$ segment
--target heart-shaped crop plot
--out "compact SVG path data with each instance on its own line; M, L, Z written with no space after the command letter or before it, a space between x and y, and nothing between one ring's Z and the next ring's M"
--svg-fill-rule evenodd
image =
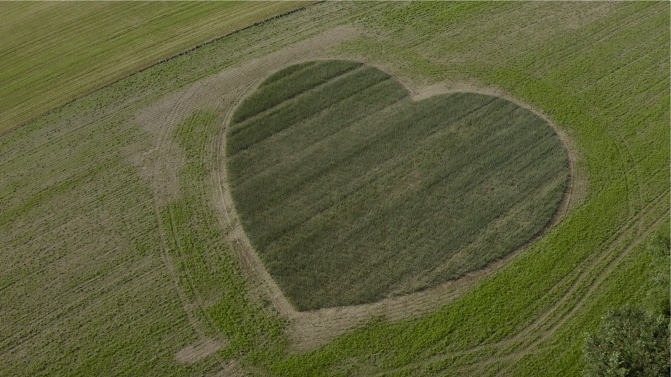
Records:
M548 224L561 201L568 176L567 151L549 124L531 111L499 97L472 93L445 94L414 102L406 89L391 76L373 67L349 61L317 61L291 66L270 76L237 107L227 132L227 163L230 187L243 228L269 271L290 301L300 310L364 303L421 289L462 276L508 254L540 232Z

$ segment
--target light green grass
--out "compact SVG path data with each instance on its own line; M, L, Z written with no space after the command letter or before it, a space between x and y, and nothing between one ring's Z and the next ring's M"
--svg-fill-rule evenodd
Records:
M563 195L568 172L567 154L551 126L531 111L500 98L472 93L452 93L414 102L400 83L376 68L346 61L321 61L297 70L289 66L290 74L277 73L255 91L236 110L229 133L227 148L231 190L241 219L249 237L269 271L292 302L302 310L367 303L389 296L420 290L464 275L506 255L542 230L555 211Z
M129 77L52 112L0 137L0 338L0 375L206 375L216 373L231 356L251 375L453 375L570 376L579 374L584 333L595 329L608 308L645 301L650 260L639 245L653 228L668 233L669 189L669 3L558 2L494 3L346 3L323 3L245 31ZM255 298L226 242L227 233L212 221L213 172L218 168L216 135L221 129L226 106L186 115L158 157L176 153L185 161L176 167L180 192L159 205L137 161L155 147L152 136L132 120L134 113L193 81L247 62L338 24L354 24L365 33L333 49L313 52L389 68L407 83L456 85L460 83L495 87L544 111L572 139L581 158L576 166L588 177L586 198L561 223L497 273L454 302L426 316L393 322L379 318L314 350L289 355L282 320ZM177 363L173 354L200 337L189 321L194 319L206 336L220 339L227 345L219 352L191 364ZM179 268L173 275L162 256Z
M5 132L59 105L97 89L113 81L205 41L215 38L296 8L307 3L295 2L222 2L200 3L178 2L158 3L154 2L134 3L96 2L76 3L8 3L0 5L0 135Z

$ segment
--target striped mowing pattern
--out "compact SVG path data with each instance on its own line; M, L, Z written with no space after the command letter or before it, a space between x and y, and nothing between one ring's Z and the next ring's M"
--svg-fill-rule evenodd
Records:
M274 74L238 107L229 130L227 148L230 185L244 228L269 271L292 302L301 310L370 302L392 295L413 291L459 277L509 253L543 229L561 201L568 173L567 155L559 139L550 126L532 112L501 98L473 93L451 93L413 103L404 87L379 69L357 63L340 61L324 61L299 64Z

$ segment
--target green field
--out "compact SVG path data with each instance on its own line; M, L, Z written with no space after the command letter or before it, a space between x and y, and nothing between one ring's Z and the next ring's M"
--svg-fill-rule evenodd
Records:
M624 304L649 307L651 258L645 249L653 236L669 234L669 46L670 4L663 2L324 2L236 33L122 79L45 114L48 109L78 96L71 88L49 103L36 87L25 98L35 98L34 119L0 138L0 375L231 376L437 376L579 376L585 333L597 329L602 315ZM243 237L224 195L234 176L226 177L228 131L253 119L254 111L233 117L233 112L269 76L295 64L324 59L356 61L379 68L403 84L410 94L475 91L518 100L542 112L568 140L576 174L571 174L568 209L557 224L509 261L453 293L438 308L403 300L399 306L363 306L332 309L296 313L283 307L256 264L237 248ZM55 4L3 5L0 9L17 9L11 19L31 18L31 7L51 7L67 14L83 4ZM17 33L0 22L1 44ZM0 124L20 124L25 108ZM2 89L2 101L21 96ZM17 50L39 51L41 42ZM84 54L91 49L74 43L74 49ZM86 92L106 82L96 79ZM201 19L196 11L185 23ZM95 29L94 19L80 25ZM152 34L144 28L138 28L139 36Z
M554 214L563 195L568 172L567 155L558 137L547 123L531 111L500 98L472 93L453 93L413 102L404 86L377 68L346 61L323 61L288 67L269 78L236 109L227 139L227 160L232 194L244 228L269 271L292 302L302 310L367 303L389 296L416 291L459 277L509 253L541 231Z
M108 2L89 2L66 6L54 3L6 2L0 6L0 74L0 135L55 107L196 45L306 4L299 2L228 2L194 3L180 2L162 3L150 2L127 4Z

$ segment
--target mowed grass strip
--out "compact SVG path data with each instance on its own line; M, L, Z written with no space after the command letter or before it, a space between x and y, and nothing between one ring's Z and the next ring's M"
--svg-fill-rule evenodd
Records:
M0 135L57 106L172 55L203 42L310 3L306 2L264 2L158 3L154 2L136 3L92 2L87 3L4 3L0 8Z
M230 129L227 148L232 192L245 229L269 271L299 310L365 303L416 290L459 277L511 252L544 228L561 200L569 170L565 148L550 126L533 112L501 98L473 93L451 93L413 103L402 85L381 70L351 62L329 61L290 67L273 75L240 105ZM302 78L298 86L292 85L291 77ZM304 92L291 91L295 87L305 88ZM286 89L277 87L285 80Z

